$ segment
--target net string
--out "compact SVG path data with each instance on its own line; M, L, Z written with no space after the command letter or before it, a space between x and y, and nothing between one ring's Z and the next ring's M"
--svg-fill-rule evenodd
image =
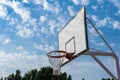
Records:
M61 70L61 66L63 62L65 57L57 58L51 58L50 56L60 56L62 54L59 52L55 52L53 53L49 54L51 55L49 56L48 57L50 63L53 69L53 70L57 70L60 71Z

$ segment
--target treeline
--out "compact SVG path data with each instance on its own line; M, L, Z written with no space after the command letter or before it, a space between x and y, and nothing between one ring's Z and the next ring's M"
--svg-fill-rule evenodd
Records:
M102 80L113 80L115 79L106 78L102 78Z
M66 75L68 74L66 72L62 73L61 74L60 76L56 76L52 75L52 68L50 67L44 67L40 69L41 70L34 69L30 71L29 71L23 75L23 78L21 75L21 71L20 70L16 70L16 73L13 73L8 76L9 77L3 77L5 78L1 77L0 80L72 80L70 75Z
M52 72L52 68L50 67L44 67L39 70L35 69L31 69L33 70L26 72L22 77L21 75L21 71L20 70L16 70L16 73L13 73L6 77L1 77L0 80L72 80L71 75L67 75L67 73L66 72L62 73L61 74L60 76L56 76L52 75L53 73ZM115 79L105 78L100 79L103 80L113 80ZM86 80L84 78L81 80Z
M105 78L100 79L103 80L113 80L115 79ZM84 78L81 80L86 80Z

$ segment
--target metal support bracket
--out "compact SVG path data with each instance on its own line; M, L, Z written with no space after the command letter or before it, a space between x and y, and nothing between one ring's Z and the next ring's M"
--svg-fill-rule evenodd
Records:
M111 51L112 52L103 52L99 51L95 52L87 52L84 54L82 55L90 55L102 68L115 80L120 80L120 73L119 60L117 55L116 55L111 47L107 42L102 35L97 29L88 17L86 17L86 18L90 24L91 24L94 29L99 35L104 42ZM117 76L113 75L111 71L95 56L112 56L114 58L115 62L115 67Z
M88 56L91 56L114 80L120 80L120 69L119 69L119 61L117 55L113 54L111 52L85 52L85 54L84 55L88 55ZM116 74L113 74L96 56L107 56L107 57L110 57L110 56L114 58L115 61L115 69L116 69ZM117 75L116 75L117 74Z

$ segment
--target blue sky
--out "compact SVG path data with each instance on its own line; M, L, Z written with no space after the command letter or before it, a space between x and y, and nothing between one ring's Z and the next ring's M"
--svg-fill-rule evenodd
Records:
M119 58L120 56L120 35L120 1L118 0L65 0L0 0L0 53L0 76L6 76L11 73L16 71L14 70L19 69L22 71L22 74L31 69L38 68L50 65L49 63L46 55L49 51L58 49L58 33L76 14L82 7L84 5L86 6L86 10L87 16L94 24L96 27L105 38L118 56ZM109 77L108 75L91 57L87 56L81 56L63 67L62 69L63 73L64 71L73 76L73 80L79 80L83 78L91 80L97 80L102 78L103 77ZM89 27L90 38L89 36L90 45L95 45L91 47L93 47L98 46L96 47L103 49L101 50L106 49L103 42L100 41L98 44L97 40L98 42L98 37L93 29ZM111 69L114 67L112 63L113 63L113 59L109 58L104 58L101 60L107 64Z

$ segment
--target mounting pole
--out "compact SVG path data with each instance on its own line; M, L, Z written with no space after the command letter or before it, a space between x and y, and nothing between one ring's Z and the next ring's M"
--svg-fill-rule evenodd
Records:
M88 55L92 57L105 71L115 80L120 80L120 69L118 56L115 54L113 50L104 38L97 29L94 25L87 16L86 18L89 22L99 35L101 38L105 43L111 51L112 52L99 52L101 51L93 52L88 52L90 51L86 52L84 52L86 53L82 55ZM112 74L112 73L99 59L95 56L109 56L107 57L112 56L114 58L115 62L116 75ZM109 54L106 54L107 53Z

